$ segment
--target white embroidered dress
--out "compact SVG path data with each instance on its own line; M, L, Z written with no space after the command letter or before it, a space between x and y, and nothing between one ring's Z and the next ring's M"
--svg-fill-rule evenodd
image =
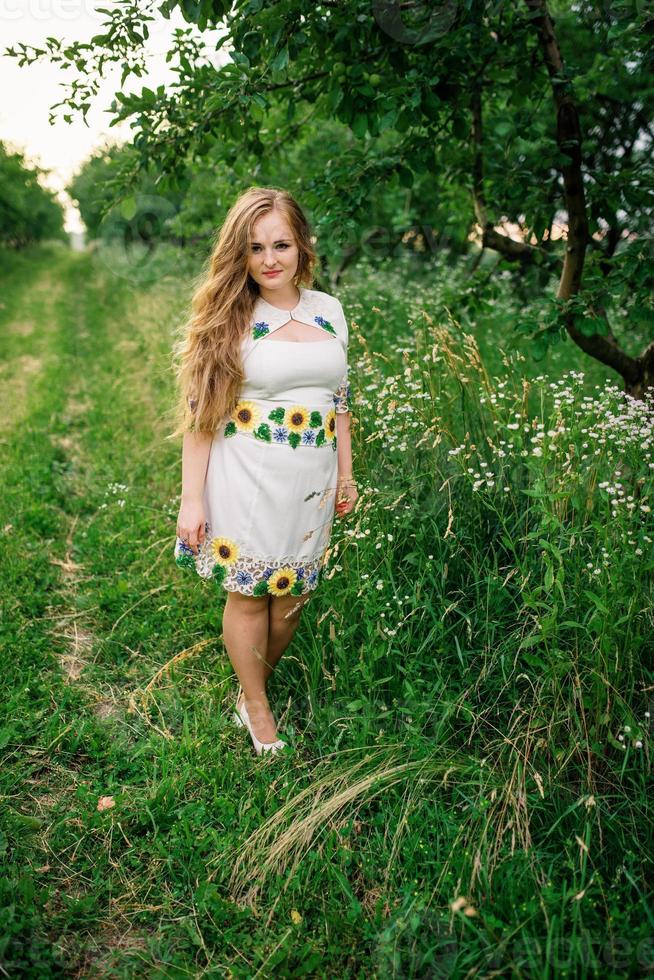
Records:
M227 590L250 595L299 595L316 588L334 519L337 475L336 414L350 409L351 391L348 382L348 329L341 302L325 292L299 287L300 299L294 310L283 310L257 297L249 330L242 341L245 378L234 413L224 420L212 440L204 488L205 538L197 556L178 537L174 551L177 563L219 583ZM325 339L299 342L270 339L273 333L292 319L324 330Z

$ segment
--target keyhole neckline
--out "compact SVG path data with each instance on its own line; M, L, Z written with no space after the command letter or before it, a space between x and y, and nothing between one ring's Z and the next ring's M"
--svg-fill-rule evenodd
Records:
M304 298L304 288L298 285L299 297L297 304L291 309L280 308L270 303L259 294L258 299L260 302L277 311L291 314L291 319L293 319L292 314L300 308Z

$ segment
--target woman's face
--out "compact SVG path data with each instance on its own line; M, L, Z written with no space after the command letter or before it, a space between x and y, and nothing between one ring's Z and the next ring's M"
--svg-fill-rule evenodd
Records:
M248 258L248 272L262 290L285 291L292 282L298 266L299 252L293 233L285 219L279 212L272 211L257 220L253 228L252 237Z

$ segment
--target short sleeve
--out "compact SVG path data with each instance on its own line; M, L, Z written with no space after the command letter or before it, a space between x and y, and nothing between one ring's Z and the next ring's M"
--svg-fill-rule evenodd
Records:
M194 392L193 394L188 394L186 398L186 422L187 430L193 432L195 429L197 418L196 409L197 411L198 400Z
M352 398L351 387L349 383L347 373L337 388L333 397L335 413L347 413L350 409Z
M345 413L351 410L352 402L352 392L349 380L349 363L345 372L333 396L334 406L336 413ZM348 353L349 330L342 306L338 300L338 334L344 349L347 361Z

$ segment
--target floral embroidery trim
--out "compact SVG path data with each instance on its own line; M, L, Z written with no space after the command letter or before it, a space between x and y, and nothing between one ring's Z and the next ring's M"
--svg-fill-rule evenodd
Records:
M234 429L229 434L233 434L238 430L245 432L251 432L260 420L261 415L259 407L253 401L244 400L237 404L232 413L231 421L234 423Z
M331 323L327 320L321 316L315 316L314 320L317 324L335 336L336 336L336 331Z
M219 585L232 585L245 594L282 596L287 594L300 595L314 588L319 584L321 559L305 562L282 559L278 562L263 561L245 556L241 556L239 546L232 540L224 537L208 538L200 545L197 556L189 546L177 538L175 549L175 561L178 567L196 571L201 577L210 578Z
M252 329L252 336L255 341L269 334L270 332L270 325L264 321L255 322L255 323ZM314 316L314 322L334 336L337 336L337 332L329 320L321 316Z
M336 412L346 412L350 410L350 406L352 399L352 392L351 387L348 381L343 381L337 389L333 397L333 400Z
M288 444L294 449L301 445L306 446L316 446L331 445L333 450L337 449L335 409L330 409L323 415L317 410L310 410L302 405L295 405L288 408L277 406L269 412L267 418L274 424L270 425L268 421L262 421L259 407L253 401L242 401L237 404L230 419L223 428L223 435L228 438L239 432L252 434L256 438L269 443Z
M255 323L252 331L253 339L258 339L263 336L264 336L270 332L269 324L263 321Z

